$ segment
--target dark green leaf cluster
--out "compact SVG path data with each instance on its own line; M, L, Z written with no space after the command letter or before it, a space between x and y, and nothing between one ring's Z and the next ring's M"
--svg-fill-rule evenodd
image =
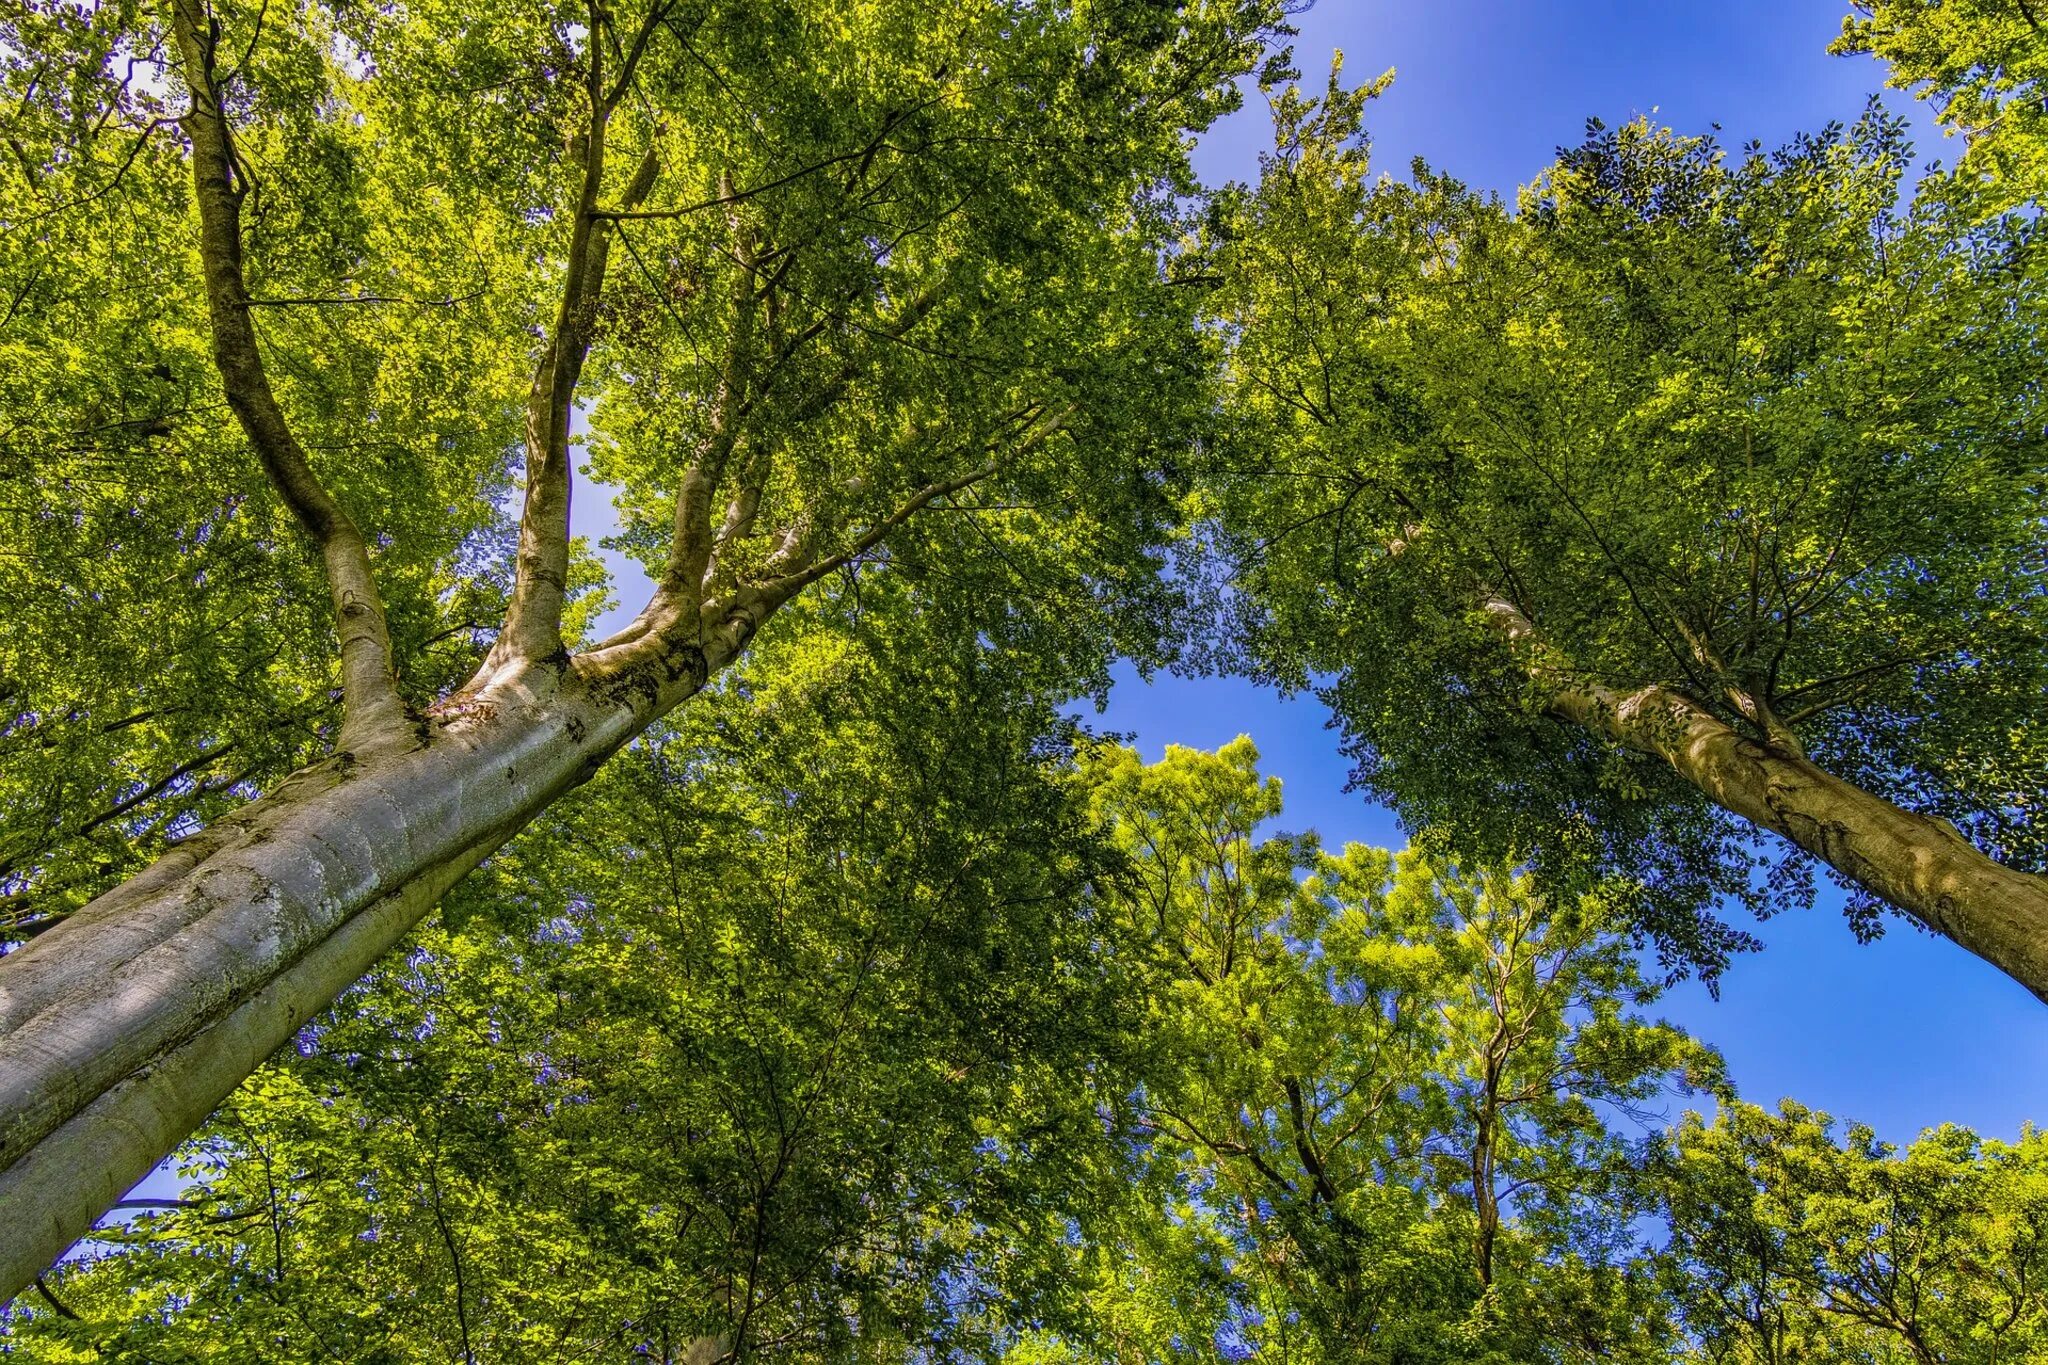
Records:
M1320 101L1287 94L1262 182L1230 191L1208 251L1227 284L1214 295L1216 320L1231 340L1233 432L1206 480L1240 615L1239 662L1286 686L1318 688L1339 716L1363 786L1468 852L1616 869L1642 884L1641 927L1711 972L1741 940L1706 914L1716 897L1773 905L1748 831L1655 754L1628 750L1553 712L1558 675L1621 697L1663 687L1744 735L1802 756L1901 807L1949 820L1992 856L2025 871L2045 865L2038 698L2048 686L2048 617L2043 616L2043 237L2024 214L1979 221L1934 191L1901 205L1911 151L1900 124L1879 110L1767 154L1636 123L1595 126L1509 208L1419 165L1411 183L1368 179L1361 90ZM1482 605L1506 598L1542 632L1548 673L1534 676Z

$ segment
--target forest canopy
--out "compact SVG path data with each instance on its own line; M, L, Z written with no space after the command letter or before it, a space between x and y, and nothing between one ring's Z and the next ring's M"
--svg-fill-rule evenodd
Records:
M828 636L755 656L762 680L723 694L595 781L563 824L536 828L461 902L241 1089L184 1151L182 1192L144 1206L16 1305L12 1338L29 1359L709 1359L720 1355L872 1360L2023 1361L2048 1348L2048 1146L2031 1130L2012 1146L1946 1127L1901 1150L1791 1103L1774 1113L1737 1098L1713 1049L1653 1016L1658 995L1608 895L1549 901L1524 876L1274 831L1285 811L1249 740L1146 763L1019 701L1000 671L957 660L945 729L919 725L929 685ZM790 801L780 776L798 755L816 762L820 787ZM701 904L676 890L723 869L726 892ZM821 690L840 698L827 738L815 719ZM988 804L934 800L965 785Z
M2048 1356L2048 1147L1945 1125L1898 1144L1845 1117L1738 1093L1717 1050L1658 1012L1676 982L1716 982L1759 943L1748 926L1838 885L1857 938L1904 919L2048 998L2048 238L2048 42L2030 0L1892 0L1854 7L1831 50L1926 104L1957 150L1931 164L1884 101L1771 148L1643 119L1590 124L1507 200L1424 158L1394 175L1371 158L1377 81L1303 80L1283 0L491 0L491 4L26 0L0 15L0 1248L0 1349L33 1360L663 1360L2017 1362ZM1401 820L1406 848L1339 844L1293 826L1251 740L1145 755L1090 723L1118 665L1242 676L1327 703L1335 759ZM1204 185L1192 154L1219 119L1271 115L1271 143L1246 179ZM594 497L649 587L631 602L569 516Z

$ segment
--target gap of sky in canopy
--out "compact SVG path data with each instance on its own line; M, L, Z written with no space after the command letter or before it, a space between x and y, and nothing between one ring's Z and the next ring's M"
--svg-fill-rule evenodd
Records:
M1856 117L1884 74L1874 61L1827 56L1848 0L1724 0L1688 5L1592 0L1324 0L1300 17L1295 59L1307 90L1320 89L1333 51L1345 52L1347 83L1359 83L1392 66L1399 76L1370 116L1376 164L1401 177L1417 154L1476 187L1511 196L1597 115L1612 126L1640 113L1690 133L1718 124L1731 147L1755 137L1772 146L1797 132ZM1743 1096L1768 1106L1787 1095L1905 1142L1927 1126L1954 1121L2006 1139L2048 1110L2048 1013L2022 989L1980 960L1895 920L1880 943L1858 946L1839 913L1840 895L1827 889L1814 912L1785 915L1756 928L1768 947L1731 967L1717 1002L1695 983L1679 987L1662 1004L1665 1015L1725 1051ZM1210 749L1246 732L1261 746L1265 770L1283 779L1288 829L1316 828L1331 847L1352 839L1397 847L1406 841L1390 812L1344 790L1349 767L1314 698L1286 699L1237 679L1159 677L1148 684L1123 669L1107 710L1089 723L1131 736L1149 761L1171 742ZM1245 109L1204 138L1197 165L1209 183L1253 178L1271 135L1264 100L1248 89ZM576 492L575 530L596 543L615 529L607 490L586 481ZM645 594L645 577L625 556L603 551L622 605L599 628L620 626ZM1955 154L1908 96L1892 93L1890 106L1913 115L1924 161Z

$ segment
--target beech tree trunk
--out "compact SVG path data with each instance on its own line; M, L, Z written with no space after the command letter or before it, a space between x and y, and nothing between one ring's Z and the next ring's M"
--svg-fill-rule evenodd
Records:
M2048 879L2010 868L1989 857L1945 821L1909 812L1828 772L1798 753L1744 735L1674 689L1652 685L1627 693L1570 675L1542 658L1543 643L1533 624L1512 604L1495 595L1484 604L1491 618L1523 652L1533 676L1551 687L1551 712L1602 737L1666 760L1679 774L1723 809L1780 835L1922 925L1980 956L2048 1003Z
M419 746L360 762L344 752L301 771L233 817L179 845L142 875L105 894L0 963L0 1301L21 1291L161 1160L257 1066L395 945L463 875L741 650L756 623L750 617L719 633L711 654L693 645L616 673L578 662L523 666L426 722Z

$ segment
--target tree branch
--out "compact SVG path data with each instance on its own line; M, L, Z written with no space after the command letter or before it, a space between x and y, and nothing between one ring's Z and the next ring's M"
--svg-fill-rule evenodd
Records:
M873 549L919 510L937 499L963 490L994 475L1000 467L996 462L989 462L957 478L931 484L920 490L846 549L817 561L805 568L770 581L762 588L767 599L779 604L810 584L853 561Z
M1298 1079L1290 1076L1282 1079L1283 1089L1289 1104L1293 1143L1305 1170L1312 1178L1315 1195L1325 1202L1334 1205L1339 1201L1339 1193L1327 1172L1321 1156L1314 1148L1310 1134L1311 1120L1307 1113L1302 1089Z
M81 1316L65 1304L56 1296L47 1283L44 1276L38 1275L33 1283L40 1294L60 1318L72 1321L79 1321Z
M752 381L752 346L761 292L756 286L756 257L753 243L736 213L731 219L734 257L741 270L734 284L734 319L712 409L710 426L686 470L678 495L670 553L655 595L655 603L700 605L716 542L710 519L711 502L742 432ZM729 186L729 179L721 176L721 186Z
M287 298L250 298L245 301L248 307L350 306L355 305L402 305L419 307L452 308L481 297L484 291L478 290L462 296L433 299L410 298L397 296L367 295L312 296Z
M686 597L701 603L702 586L714 547L710 521L713 481L701 464L693 462L686 471L677 495L674 532L669 558L655 595L657 602L682 602Z
M575 393L592 342L609 253L611 227L595 213L604 180L606 138L613 106L625 90L645 40L637 41L614 93L605 90L601 10L593 4L587 71L589 118L583 138L583 178L568 250L562 292L551 336L537 364L528 397L526 419L527 484L521 519L514 585L503 628L478 676L487 676L507 661L547 659L561 653L561 618L567 587L571 478L569 428ZM623 195L627 205L640 203L653 188L660 167L652 140Z
M201 0L171 0L170 16L192 105L182 123L192 143L195 192L200 218L199 246L204 270L215 361L227 399L274 488L319 549L336 616L345 715L336 744L340 750L368 750L406 742L408 717L395 685L388 625L361 531L316 477L270 386L250 312L251 304L243 269L237 161L213 65L216 37Z
M745 190L735 190L727 179L723 181L714 197L681 207L661 210L639 210L632 202L615 209L596 209L593 216L605 221L668 220L690 216L716 207L736 205L830 168L850 162L860 162L864 170L886 143L888 137L904 119L935 102L929 99L915 106L887 115L877 136L864 146L820 160Z
M712 540L704 577L705 583L733 581L730 554L732 547L749 534L757 519L766 482L773 468L771 448L762 443L747 461L738 487L728 504L720 526Z
M733 580L727 553L731 546L752 532L768 479L773 471L772 450L764 445L750 458L716 535L712 538L705 575L707 588L715 581L730 584ZM781 370L803 345L821 333L834 316L828 313L778 347L769 371L752 384L738 409L742 417L756 407L774 386ZM801 402L791 416L792 424L801 424L838 402L860 373L857 361L850 359L819 388ZM902 307L887 333L879 333L894 341L914 329L936 308L941 291L928 287ZM804 536L798 528L784 528L771 563L791 557L786 552L799 550ZM732 392L732 381L728 379L721 393Z
M176 782L211 765L237 747L237 741L231 740L176 766L163 776L110 808L84 821L74 828L68 837L76 838L90 833L105 823L119 818L166 791Z

